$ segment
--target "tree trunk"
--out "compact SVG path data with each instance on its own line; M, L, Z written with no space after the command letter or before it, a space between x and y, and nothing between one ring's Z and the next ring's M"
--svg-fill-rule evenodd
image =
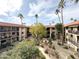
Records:
M39 45L39 39L37 33L35 39L36 45Z
M63 15L63 8L61 8L61 14L62 26L62 44L64 44L64 26Z
M38 22L38 18L36 18L36 25Z
M60 17L58 13L59 22L61 23Z
M22 40L22 17L21 19L21 42Z

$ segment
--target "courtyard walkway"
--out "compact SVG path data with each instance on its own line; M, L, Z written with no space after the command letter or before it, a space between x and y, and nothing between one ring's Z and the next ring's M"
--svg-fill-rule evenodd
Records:
M45 57L47 59L51 59L53 58L49 57L49 55L44 52L46 50L44 48L40 47L38 47L38 48Z

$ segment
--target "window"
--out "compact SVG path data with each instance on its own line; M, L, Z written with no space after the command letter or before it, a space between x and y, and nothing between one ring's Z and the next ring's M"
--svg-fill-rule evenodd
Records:
M77 28L78 32L79 30L79 25Z
M14 35L16 33L14 32L11 34Z
M17 32L19 29L20 28L16 28Z
M6 41L6 40L2 40L1 43L7 42Z
M70 36L73 37L73 35Z
M68 33L65 34L68 35Z
M24 32L21 33L24 34Z
M79 48L77 50L79 53Z
M51 28L54 30L56 28Z
M68 29L68 27L65 28Z
M73 30L73 27L71 27L71 30Z
M19 32L17 32L17 35L19 35Z
M79 44L79 36L77 36L77 41Z

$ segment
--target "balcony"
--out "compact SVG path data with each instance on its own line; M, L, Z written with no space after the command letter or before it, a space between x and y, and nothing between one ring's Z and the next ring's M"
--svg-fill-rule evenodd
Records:
M4 33L11 32L19 32L19 31L7 30L9 31L5 30L0 30L0 33Z
M75 34L79 34L79 31L69 30L67 31L70 33Z
M6 30L0 30L0 32L6 32Z
M74 45L78 47L79 47L79 43L74 42L76 41L68 40L70 42Z

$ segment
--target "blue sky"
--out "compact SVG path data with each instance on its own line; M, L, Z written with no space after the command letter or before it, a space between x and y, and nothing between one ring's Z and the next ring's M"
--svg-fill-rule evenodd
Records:
M20 21L18 17L16 16L20 13L22 13L24 16L23 22L27 24L25 25L30 25L35 23L36 20L34 16L36 14L40 15L39 16L38 21L46 25L49 25L47 24L52 23L54 24L59 22L57 15L56 16L55 11L57 8L58 4L60 0L0 0L0 22L5 22L16 23L20 24ZM71 23L70 18L73 18L79 20L79 3L77 4L76 4L73 2L69 2L69 0L66 0L66 3L64 9L64 23L69 23L70 21ZM54 21L56 23L53 23Z

